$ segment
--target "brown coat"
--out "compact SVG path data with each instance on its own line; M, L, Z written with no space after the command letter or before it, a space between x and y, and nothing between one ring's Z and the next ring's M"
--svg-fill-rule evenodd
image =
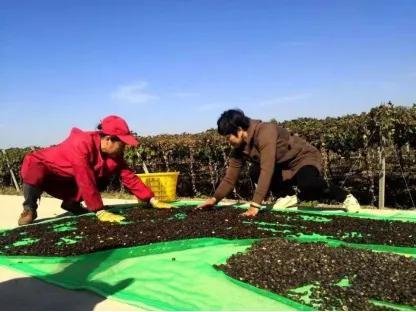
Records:
M268 192L274 171L276 165L281 166L282 170L283 180L289 180L296 174L299 169L306 165L310 165L314 166L320 171L322 170L321 157L320 152L314 147L303 139L299 137L291 135L287 130L273 123L263 122L251 119L249 127L247 130L247 143L243 148L233 149L230 156L229 164L225 176L216 190L214 196L218 201L225 197L233 190L238 178L243 164L246 160L260 164L261 171L256 189L253 198L253 202L261 204Z

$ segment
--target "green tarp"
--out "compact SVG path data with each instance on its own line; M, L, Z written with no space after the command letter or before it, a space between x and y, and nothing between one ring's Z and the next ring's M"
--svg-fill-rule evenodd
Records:
M77 257L54 258L38 257L0 257L0 263L46 281L72 289L88 289L107 297L113 298L145 309L182 310L304 310L308 308L282 297L263 291L242 283L236 283L220 271L215 270L212 265L222 263L233 253L244 250L251 245L252 240L229 241L215 238L207 238L154 244L143 246L105 251Z
M104 296L125 302L144 309L183 310L310 310L311 308L272 293L264 291L230 278L220 271L216 270L212 265L225 263L226 259L234 253L243 251L249 247L254 240L227 240L215 238L203 238L152 244L128 248L123 248L74 257L26 257L0 256L0 264L26 273L31 276L71 289L88 289ZM291 239L303 242L325 242L334 247L341 245L378 251L398 253L410 256L416 256L416 248L375 245L351 244L332 239L319 235L302 235ZM396 212L388 217L371 214L371 218L416 221L415 217L404 212ZM325 215L332 214L350 215L345 213L315 212L307 213L318 222L325 222ZM363 217L363 214L353 214L354 217ZM182 202L177 205L190 204L190 202Z

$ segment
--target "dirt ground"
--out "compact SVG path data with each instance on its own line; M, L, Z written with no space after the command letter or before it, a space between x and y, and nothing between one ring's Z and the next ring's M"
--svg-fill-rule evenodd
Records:
M0 310L95 310L99 311L122 310L141 310L135 307L112 300L107 299L89 291L74 291L52 285L7 268L0 266ZM0 229L8 229L17 227L17 221L22 209L23 196L13 195L0 195ZM41 200L38 210L38 220L60 216L68 214L60 208L61 201L53 198L44 197ZM104 204L119 204L134 203L136 200L124 199L104 199Z

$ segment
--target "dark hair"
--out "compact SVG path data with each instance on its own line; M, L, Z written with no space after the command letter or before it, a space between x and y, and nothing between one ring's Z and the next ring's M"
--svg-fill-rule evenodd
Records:
M102 125L101 123L96 127L100 132L100 137L103 138L103 137L108 136L108 135L102 132ZM112 142L116 142L121 141L118 137L113 135L109 135Z
M238 128L242 128L243 130L247 130L249 126L250 120L247 116L245 116L243 111L239 109L232 109L230 110L224 111L220 117L217 122L218 130L219 134L224 136L232 134L237 136Z

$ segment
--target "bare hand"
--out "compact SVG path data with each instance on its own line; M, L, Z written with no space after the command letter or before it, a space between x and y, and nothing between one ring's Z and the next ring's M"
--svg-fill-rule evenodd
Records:
M260 209L252 206L250 206L245 212L241 214L242 216L247 217L254 217L258 214L259 210Z
M217 202L216 198L213 197L206 200L206 201L196 207L195 209L200 210L205 209L212 208Z

